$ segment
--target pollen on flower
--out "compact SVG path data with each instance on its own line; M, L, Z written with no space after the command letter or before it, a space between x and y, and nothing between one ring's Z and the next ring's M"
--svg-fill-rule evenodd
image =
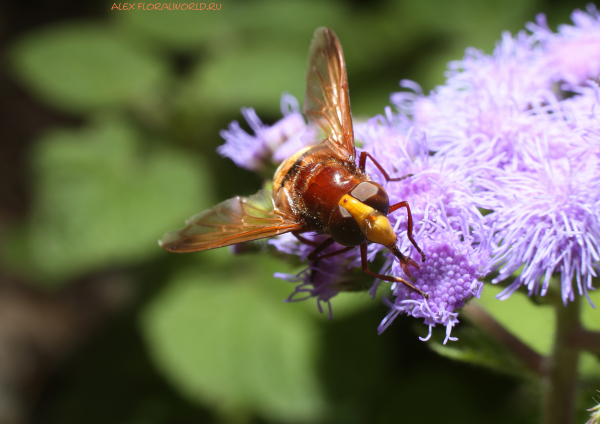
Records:
M419 270L411 272L415 280L415 286L430 294L429 306L434 313L443 310L453 310L462 308L466 299L471 297L477 292L473 290L473 284L480 284L477 279L480 275L477 265L469 262L467 257L454 251L453 247L448 244L439 244L427 250L427 258ZM395 293L397 298L419 300L418 294L404 286L398 286L399 290Z
M432 327L438 324L446 326L446 341L455 339L449 336L452 328L458 321L456 310L462 308L467 300L473 297L479 297L483 286L481 278L489 272L490 258L489 247L486 243L474 246L472 240L460 241L455 233L448 228L436 228L435 232L421 239L423 249L427 257L426 261L420 265L420 269L412 272L412 283L418 288L429 294L430 298L426 300L416 292L401 284L394 284L393 288L394 302L389 301L391 308L390 312L378 327L381 334L401 312L412 316L425 319L425 323ZM392 274L397 275L402 275L401 267L395 263L392 267Z

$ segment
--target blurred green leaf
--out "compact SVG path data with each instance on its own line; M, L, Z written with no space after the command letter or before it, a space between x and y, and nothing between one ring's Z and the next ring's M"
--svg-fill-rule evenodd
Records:
M331 299L332 315L332 319L345 319L356 314L379 306L381 302L381 295L379 292L377 298L373 300L367 292L341 292ZM323 304L323 313L319 313L318 307L311 308L314 314L318 314L322 319L327 320L329 319L329 312L326 304Z
M166 48L170 48L177 51L193 49L207 43L212 44L220 41L230 33L233 28L231 16L237 5L229 3L221 6L221 10L204 10L200 11L180 10L143 10L135 9L129 13L115 13L116 18L127 34L137 38L150 38L152 46L157 43Z
M600 314L597 308L600 306L600 290L596 290L589 293L590 300L593 302L594 306L588 302L585 298L581 299L581 319L583 327L589 330L600 331ZM600 362L598 356L587 352L581 352L581 356L579 366L579 373L586 378L596 379L600 378ZM592 284L596 287L598 287L598 282L595 278Z
M393 2L395 14L416 17L410 24L414 26L420 25L423 31L437 31L441 33L452 34L465 48L471 46L481 49L486 49L489 53L503 31L520 31L527 20L533 19L537 10L537 0L492 0L484 2L475 2L471 0L426 0L418 2Z
M166 74L165 66L159 59L147 54L111 32L110 27L88 23L56 26L29 33L13 45L10 60L15 73L39 97L53 106L74 113L84 113L96 108L126 104L139 103L156 91Z
M25 228L14 236L7 250L20 248L23 257L8 261L20 263L20 269L47 285L57 284L65 279L106 266L124 264L144 259L161 252L156 242L166 230L183 226L184 220L212 204L207 178L197 160L167 148L149 148L142 151L139 136L135 130L123 122L111 120L80 130L56 130L40 140L33 153L33 168L36 175L34 190L35 200L31 217Z
M581 303L582 307L582 322L585 327L590 330L600 331L600 312L597 307L600 307L600 290L589 291L589 296L594 305L593 307L586 299L582 299ZM598 288L598 282L597 278L593 285Z
M600 364L597 356L591 353L583 351L585 352L581 352L580 360L578 366L579 374L586 379L590 380L591 379L600 380Z
M175 276L166 290L158 295L143 315L142 326L152 353L158 365L179 390L192 400L215 408L227 417L247 417L255 414L280 422L312 422L322 414L323 408L316 372L316 323L303 308L292 308L287 304L283 304L277 294L285 285L272 277L272 270L281 268L281 262L263 256L255 257L235 257L235 268L230 266L228 272L220 273L198 269L188 269Z
M436 352L441 355L451 359L482 366L504 373L521 377L524 376L531 376L532 374L523 364L519 359L501 345L488 336L487 334L475 327L471 326L466 328L461 327L452 333L459 338L458 342L450 342L445 345L442 345L443 335L438 333L430 343L430 347Z
M198 66L189 79L182 87L182 93L185 97L194 99L194 103L203 109L222 110L238 110L243 106L253 107L279 116L280 99L282 92L288 92L302 100L304 89L304 75L306 68L306 55L304 51L287 50L277 44L268 44L255 47L242 48L214 57Z
M534 305L525 294L518 292L513 293L509 299L502 301L495 298L504 288L485 283L481 298L478 302L483 306L485 310L517 337L542 355L547 355L551 352L556 322L553 307L548 305Z
M331 1L299 0L289 0L285 2L274 0L261 0L250 2L245 2L235 6L236 25L245 31L255 31L255 35L264 39L273 38L273 34L277 34L277 38L282 37L290 38L306 45L306 54L313 33L318 27L327 26L337 31L338 26L345 25L349 17L348 8L344 3Z
M394 76L396 83L403 79L413 79L427 92L445 81L444 75L449 61L463 59L465 48L472 47L491 52L502 31L517 32L523 28L523 23L534 18L536 12L537 0L509 0L510 5L505 1L494 0L486 2L474 2L470 0L424 0L416 2L383 1L378 8L369 9L367 13L361 13L352 23L352 27L348 30L344 28L338 32L344 46L350 74L367 66L374 68L381 67L379 72L384 78L388 75ZM382 80L378 78L370 84L376 88ZM400 91L396 85L388 87L388 91ZM365 108L363 113L373 111L373 106L369 105ZM351 78L350 83L351 91L354 84Z

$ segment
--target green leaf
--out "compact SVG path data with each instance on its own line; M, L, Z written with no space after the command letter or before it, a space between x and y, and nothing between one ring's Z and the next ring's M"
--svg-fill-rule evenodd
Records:
M595 380L594 385L600 378L600 364L598 358L595 354L583 351L581 354L578 366L578 371L580 375L586 379L591 380Z
M482 366L501 372L517 376L532 376L531 372L524 366L522 362L506 349L487 335L487 334L475 327L470 326L465 328L460 327L453 331L453 336L457 336L460 341L454 342L450 342L445 345L442 344L443 336L439 333L434 335L434 339L429 344L432 350L443 356L447 357L451 359Z
M153 44L158 43L165 47L180 50L186 50L198 47L206 43L212 43L223 38L232 31L231 19L233 10L238 5L232 4L222 5L221 10L171 10L141 10L137 7L130 12L122 13L115 13L117 21L127 31L138 37L149 38ZM172 9L176 4L180 7L184 3L169 3Z
M284 92L289 92L301 100L304 89L304 75L306 68L306 52L290 51L270 44L255 47L249 47L228 52L201 63L192 74L190 79L182 88L182 93L200 107L221 110L238 110L243 106L253 107L279 115L280 96Z
M422 31L436 31L450 35L466 47L470 45L477 48L492 48L500 33L505 30L514 31L521 30L524 22L532 17L537 10L536 0L493 0L485 2L474 2L470 0L425 0L418 2L398 2L393 9L395 13L416 18L408 24L416 27L420 26ZM437 13L430 13L433 9Z
M25 227L16 233L8 246L9 263L21 263L19 269L47 285L57 284L66 279L105 267L140 261L160 253L157 241L166 230L183 226L184 220L211 204L206 178L196 160L175 151L162 148L140 149L139 135L124 123L112 120L79 130L56 130L40 140L33 152L33 166L35 175L33 212ZM11 261L10 252L14 255L20 251L21 257Z
M594 291L590 291L589 296L591 300L594 303L595 309L585 298L581 300L582 310L582 322L585 328L596 331L600 331L600 312L597 307L600 307L600 290L596 290ZM596 278L593 285L597 287L600 282Z
M147 54L113 34L108 27L88 23L61 25L30 33L16 42L12 47L10 59L14 72L35 94L51 105L73 113L84 113L92 109L123 104L142 103L156 91L166 74L165 66L161 61Z
M308 53L308 48L312 35L316 28L323 26L327 26L337 31L340 25L350 25L345 22L349 16L346 4L335 2L326 2L315 0L289 0L285 2L274 0L259 0L251 3L245 2L236 5L236 23L246 31L256 31L255 35L267 38L272 38L272 33L282 37L290 37L306 45L306 53ZM273 19L274 15L278 18Z
M235 267L230 266L222 273L200 269L187 269L175 276L168 287L155 298L142 316L142 327L157 365L174 385L191 400L213 407L226 416L248 417L255 414L279 422L311 422L322 414L323 404L315 369L317 337L315 323L303 308L295 308L281 302L279 293L284 286L281 281L273 278L270 269L281 269L281 262L263 256L257 259L246 257L235 257Z
M330 300L332 309L332 315L333 319L344 319L366 310L378 307L381 303L381 295L379 292L376 298L372 299L368 292L340 292ZM312 307L311 310L316 314L318 313L321 318L325 320L329 320L329 315L326 304L323 304L324 310L322 314L317 309L310 301Z
M525 294L518 292L513 293L509 299L502 301L495 298L504 288L486 283L479 302L489 314L493 316L497 321L539 353L546 356L551 352L556 321L553 307L549 305L535 305Z

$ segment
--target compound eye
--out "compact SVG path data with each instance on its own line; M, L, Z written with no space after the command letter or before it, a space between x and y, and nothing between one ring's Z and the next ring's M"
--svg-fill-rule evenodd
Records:
M357 185L350 193L356 199L378 211L387 216L389 209L389 198L384 188L376 182L370 181L364 182Z
M357 222L347 210L342 205L337 205L330 218L329 225L329 232L332 238L338 243L344 246L356 246L366 242L366 237L362 232Z

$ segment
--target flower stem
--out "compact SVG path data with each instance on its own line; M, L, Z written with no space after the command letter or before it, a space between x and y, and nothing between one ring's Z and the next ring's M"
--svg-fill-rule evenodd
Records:
M471 322L491 336L491 337L504 346L518 358L522 361L524 365L538 377L543 377L545 370L545 358L530 347L509 331L484 310L481 306L474 302L469 302L463 309L463 313Z
M555 307L557 322L553 351L548 360L548 366L546 376L544 380L543 419L543 424L574 424L576 415L575 413L578 377L577 371L579 355L579 349L570 343L570 339L574 333L580 331L579 315L580 311L580 301L577 295L574 301L565 307L561 302L556 302Z
M600 332L588 330L582 328L575 332L571 335L570 342L571 346L578 348L582 350L587 351L598 354L600 354Z

